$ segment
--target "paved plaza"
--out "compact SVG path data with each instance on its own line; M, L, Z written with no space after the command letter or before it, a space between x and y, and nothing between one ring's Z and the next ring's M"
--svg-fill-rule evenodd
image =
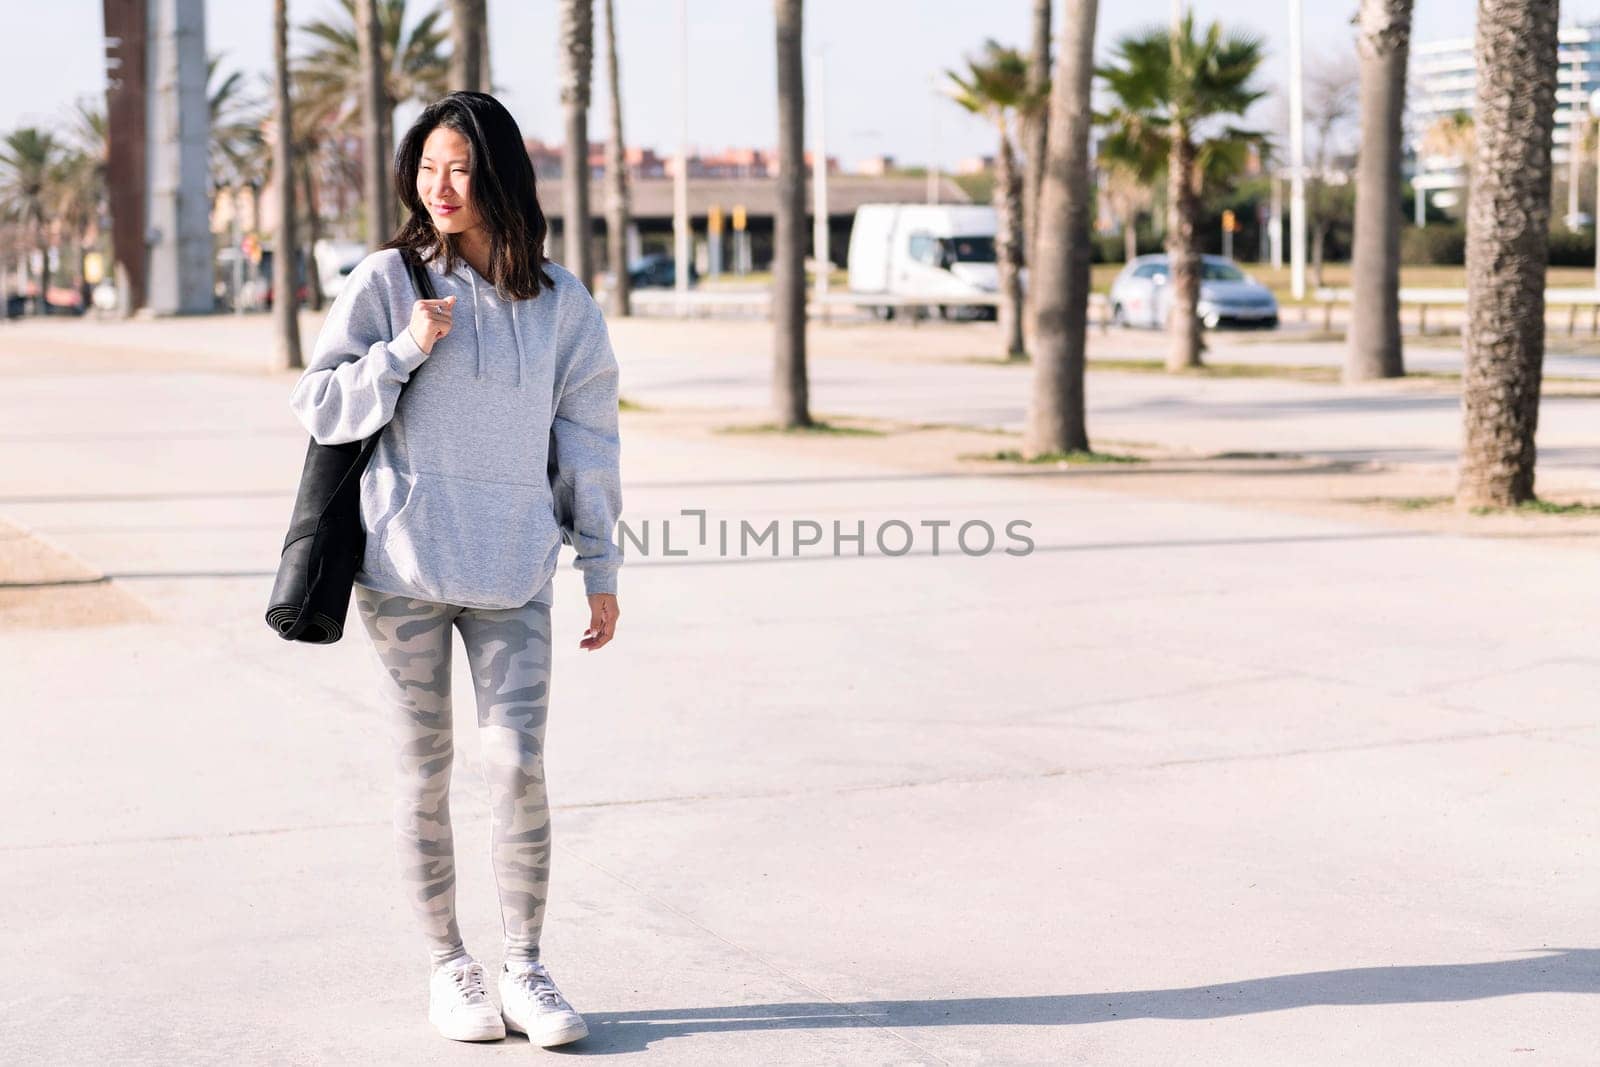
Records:
M594 656L576 648L587 618L579 577L562 552L548 745L555 850L543 955L592 1033L558 1054L666 1064L1592 1063L1600 1020L1600 732L1594 614L1600 553L1531 539L1505 541L1100 488L1069 477L919 471L771 435L683 434L647 410L623 415L624 518L658 538L621 570L619 638ZM268 349L265 319L135 324L81 343L60 324L0 328L0 518L60 571L0 594L7 769L0 842L15 963L1 981L0 1046L14 1063L499 1063L546 1055L520 1038L478 1047L445 1042L426 1022L426 958L400 890L389 833L389 747L374 655L358 628L330 648L284 644L261 621L306 439L286 407L293 376L253 372ZM1459 417L1437 391L1094 373L1090 399L1097 436L1208 450L1282 449L1404 463L1447 463ZM1026 372L906 352L946 335L892 330L882 358L817 356L812 401L817 411L1014 427L1025 399ZM747 411L764 399L765 352L710 340L696 356L679 325L614 325L626 397L647 407ZM498 964L498 931L470 684L458 654L456 800L461 922L471 951ZM866 525L869 553L723 554L695 543L685 508L732 521ZM1550 399L1541 422L1542 463L1596 489L1600 399ZM950 532L969 521L1028 523L1029 554L952 552ZM40 597L117 594L96 625L38 624ZM876 552L873 530L949 520L942 551ZM663 523L685 556L659 551Z

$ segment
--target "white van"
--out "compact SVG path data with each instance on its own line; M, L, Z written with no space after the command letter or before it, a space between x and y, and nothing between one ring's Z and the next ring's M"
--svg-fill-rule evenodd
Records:
M850 292L863 295L883 294L928 300L944 309L962 307L961 296L996 294L998 287L995 241L997 216L993 205L872 203L859 206L854 217L848 251L848 275ZM990 318L994 307L980 304L964 306ZM885 318L893 318L894 306L886 304L875 309Z

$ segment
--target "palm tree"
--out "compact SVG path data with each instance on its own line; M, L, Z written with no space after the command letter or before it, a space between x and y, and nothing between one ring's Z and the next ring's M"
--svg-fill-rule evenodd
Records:
M593 0L562 0L560 9L561 81L560 95L565 117L565 142L563 148L563 212L564 264L589 290L593 288L589 191L588 139L587 124L590 99L593 50Z
M84 273L84 254L91 225L97 221L104 188L103 160L77 147L70 147L61 154L49 177L50 202L60 245L59 262L64 269L71 263L71 282L81 288Z
M273 308L276 342L276 365L278 369L297 369L303 367L296 295L295 193L293 177L293 111L290 93L290 70L288 48L287 0L274 0L273 11L274 106L273 161L278 218L273 261Z
M1432 122L1423 133L1420 146L1424 155L1441 157L1448 160L1455 160L1461 166L1466 183L1469 198L1475 148L1475 127L1473 114L1466 110L1460 110L1441 116Z
M623 137L622 106L614 2L605 0L606 36L606 73L610 97L610 135L607 142L605 167L607 191L606 221L608 258L612 266L613 282L610 294L612 315L625 316L631 315L631 277L627 268L627 233L631 216L630 190L626 165L625 143Z
M1051 36L1052 0L1034 0L1032 23L1032 45L1029 56L1029 87L1042 104L1034 114L1023 119L1024 185L1023 226L1025 246L1024 262L1030 266L1036 261L1038 201L1047 149L1049 83L1051 75ZM1029 287L1024 292L1024 318L1025 333L1031 334L1033 317L1031 311L1033 288Z
M1535 442L1541 385L1551 186L1551 151L1556 90L1558 4L1553 0L1479 0L1476 33L1476 148L1467 224L1468 317L1466 331L1466 361L1462 394L1465 429L1456 502L1463 508L1515 505L1534 498Z
M1049 100L1048 149L1039 203L1038 256L1033 268L1035 361L1030 407L1023 448L1027 457L1088 449L1084 388L1090 248L1089 136L1093 118L1091 99L1097 0L1065 0L1059 66Z
M1406 81L1413 0L1362 0L1357 19L1357 47L1360 58L1360 114L1361 136L1356 183L1356 213L1352 261L1352 307L1344 378L1347 382L1404 375L1399 316L1399 235L1404 224L1400 192Z
M358 0L356 14L361 87L360 106L363 153L363 198L367 214L367 246L374 249L387 240L391 232L394 213L388 179L390 171L393 103L388 97L385 73L387 66L383 50L383 27L379 20L377 0Z
M451 26L450 88L459 90L488 91L485 70L486 39L482 29L487 17L486 0L450 0Z
M377 14L385 99L390 108L407 101L429 102L449 91L449 59L443 49L449 33L438 24L444 13L437 5L420 16L408 32L404 30L408 19L406 0L338 0L337 17L306 22L297 28L312 44L296 68L297 103L320 113L335 116L341 132L358 132L365 84L360 63L361 47L357 30L357 3L374 5Z
M207 63L207 98L210 121L210 167L213 186L232 187L260 179L265 145L262 128L265 118L261 102L247 94L243 71L234 70L218 80L222 55L213 55Z
M361 135L363 143L376 146L377 163L362 163L363 187L382 169L381 193L365 192L364 198L369 207L369 240L380 242L389 229L384 220L392 217L393 205L387 171L392 154L392 134L388 119L396 105L408 101L428 102L448 92L449 62L443 48L449 33L439 25L444 10L434 5L407 30L407 0L339 0L336 17L308 22L298 28L313 44L296 67L296 105L328 117L329 133ZM363 34L358 32L358 5L375 11L377 30L376 54L380 56L376 93L371 72L363 64ZM363 132L367 112L382 112L373 135ZM376 205L386 218L376 218L371 206Z
M1154 200L1150 176L1141 174L1130 162L1114 158L1102 158L1099 190L1112 214L1121 226L1124 242L1124 262L1130 262L1137 254L1137 221L1140 214L1150 209Z
M296 115L294 150L297 178L300 183L306 229L303 247L307 273L308 306L315 311L323 310L325 297L316 260L316 247L322 236L320 203L317 192L321 160L319 130L313 126L309 131Z
M0 202L9 218L30 235L41 259L41 275L38 281L37 310L42 314L47 310L46 295L50 279L49 226L53 213L54 180L63 154L63 147L52 134L36 127L21 127L9 133L0 142ZM24 257L26 279L32 282L32 269L28 257Z
M1241 116L1265 94L1251 83L1264 55L1262 41L1251 34L1225 33L1215 21L1197 38L1192 11L1186 11L1173 28L1160 27L1122 38L1115 47L1113 62L1099 71L1112 97L1112 110L1103 118L1113 127L1105 145L1108 153L1147 169L1164 156L1167 179L1167 249L1172 300L1167 368L1175 371L1201 365L1202 342L1196 308L1199 294L1200 260L1195 235L1205 183L1241 169L1249 153L1266 142L1262 133L1234 127L1226 119Z
M1001 300L1000 317L1007 358L1026 356L1023 337L1021 267L1023 251L1023 182L1014 147L1013 130L1019 117L1036 115L1048 97L1035 92L1027 62L1017 50L1005 47L991 39L985 43L982 59L967 58L967 75L945 71L952 84L951 96L961 107L994 123L998 134L995 183L993 197L997 215L996 247Z
M775 0L778 109L778 151L779 171L776 184L775 243L773 266L774 350L773 390L778 427L788 429L810 426L806 361L805 225L806 219L804 163L804 80L802 46L803 0Z
M90 250L90 235L92 231L100 238L104 238L103 215L107 190L106 183L108 154L107 123L103 102L96 102L92 98L78 101L73 110L71 130L68 134L63 155L53 174L53 200L62 231L75 244L75 255L69 260L75 264L75 277L81 284L86 277L85 258Z

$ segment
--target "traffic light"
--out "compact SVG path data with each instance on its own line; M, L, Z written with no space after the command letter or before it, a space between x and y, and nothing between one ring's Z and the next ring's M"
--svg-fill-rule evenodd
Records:
M1225 209L1222 213L1222 227L1224 231L1229 233L1238 232L1239 227L1237 221L1234 211L1230 209Z

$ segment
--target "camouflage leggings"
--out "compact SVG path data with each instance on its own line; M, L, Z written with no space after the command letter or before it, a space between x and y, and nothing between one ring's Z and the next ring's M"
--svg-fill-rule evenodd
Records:
M539 602L501 611L467 608L382 593L357 584L354 589L357 606L385 672L384 697L392 712L397 749L395 827L403 878L435 965L460 956L465 951L455 916L454 850L449 811L449 788L453 756L451 709L451 625L461 630L476 692L480 742L492 809L492 853L508 961L537 961L548 879L551 834L542 756L551 660L550 606Z

